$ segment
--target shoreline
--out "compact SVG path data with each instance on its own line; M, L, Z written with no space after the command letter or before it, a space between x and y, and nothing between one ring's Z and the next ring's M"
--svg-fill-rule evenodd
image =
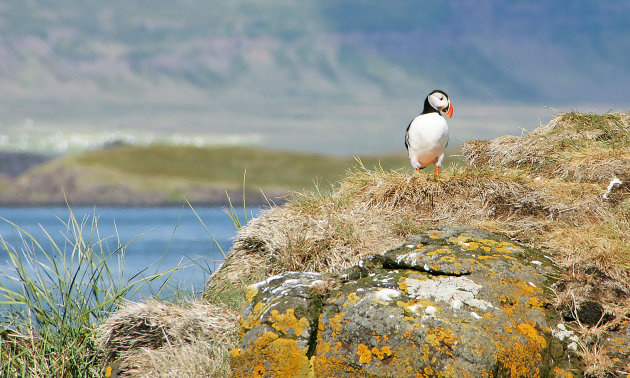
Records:
M79 201L27 201L0 201L0 209L17 208L37 208L68 207L72 208L79 207L127 208L170 208L184 206L188 206L188 202L193 207L232 207L236 208L243 207L261 207L273 205L280 205L286 202L291 194L291 192L284 192L279 194L277 193L265 197L261 196L246 196L245 202L241 196L230 201L226 198L213 200L197 200L163 201L142 201L144 200L122 202L114 201L87 201L83 200Z

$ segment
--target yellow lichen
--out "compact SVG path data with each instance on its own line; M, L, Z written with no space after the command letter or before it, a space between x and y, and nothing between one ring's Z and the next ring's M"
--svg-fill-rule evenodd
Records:
M398 286L400 290L406 293L408 292L408 285L406 281L407 277L401 276L399 281L398 282Z
M469 239L469 238L463 235L459 235L456 237L449 237L448 240L451 244L456 244L460 245L463 243L467 242Z
M442 231L438 230L430 230L426 231L427 235L430 239L440 239L443 233Z
M355 303L360 299L358 295L357 294L353 292L348 295L348 301L354 304Z
M422 347L423 352L422 357L424 362L427 363L429 362L431 355L431 350L428 344L423 344Z
M333 317L329 319L329 323L333 331L331 336L333 337L337 335L342 329L343 325L342 320L345 314L344 312L340 312Z
M324 331L325 329L325 325L321 320L323 314L320 314L318 318L318 332L320 333Z
M513 328L514 331L512 335L497 339L498 352L497 353L497 360L508 373L511 376L540 376L539 364L542 360L541 352L547 347L547 341L536 329L532 320L527 322L515 324ZM525 337L525 342L522 341Z
M264 302L257 302L253 309L253 314L255 315L260 313L265 306Z
M553 373L556 378L572 378L575 376L570 372L568 372L563 369L559 367L554 367Z
M544 303L537 297L530 297L527 303L527 306L531 308L537 308L539 309L543 307L544 305Z
M482 244L487 246L494 247L498 245L499 244L497 241L490 239L480 239L475 238L471 239L474 240Z
M316 353L319 354L325 354L329 352L331 348L331 347L330 343L326 342L318 342L316 348Z
M253 298L258 292L258 288L254 285L250 285L247 287L246 296L248 303L251 303Z
M230 350L230 358L236 358L241 356L242 354L242 350L238 348L233 348L235 349Z
M264 333L258 337L257 342L258 343L262 345L268 344L274 341L279 338L279 337L280 336L273 332L266 332Z
M452 344L457 340L457 337L453 335L453 330L441 327L439 327L429 331L425 337L425 341L433 348L439 348L445 346L449 349Z
M237 349L230 351L230 363L234 376L279 376L285 376L289 377L296 376L304 377L313 376L310 360L306 356L306 351L297 347L297 340L282 338L272 332L266 332L258 337L255 343L249 346L246 350Z
M312 368L312 376L317 377L351 376L361 376L366 374L351 361L347 361L345 357L336 353L341 349L341 342L338 342L332 350L333 354L325 353L320 353L319 351L313 356L312 356L310 361Z
M453 354L454 345L458 339L453 333L454 332L450 329L440 327L438 328L432 329L427 332L424 338L425 342L422 346L422 360L427 364L432 364L436 362L438 358L442 359L446 355L452 356Z
M371 353L376 357L381 360L382 360L387 357L391 356L392 353L389 346L383 346L379 351L379 348L375 346L371 349Z
M507 314L512 315L513 315L514 311L514 309L518 307L520 302L518 297L509 295L499 295L497 298L500 304L500 306Z
M261 324L260 319L258 316L252 315L248 315L247 318L242 317L240 318L241 332L243 333Z
M308 320L304 317L303 317L298 320L294 313L296 311L292 308L288 308L285 314L281 314L275 309L271 311L271 315L272 327L277 330L285 334L289 334L292 329L297 336L302 335L303 330L309 328L310 324Z
M440 343L435 335L431 334L428 334L425 339L425 340L430 346L434 347L438 347L440 344Z
M541 293L541 289L531 285L528 283L522 280L510 280L509 283L510 284L516 288L518 293L522 295L531 296L535 294Z
M512 254L516 250L520 250L521 248L509 242L499 242L489 239L483 239L473 238L467 237L463 235L459 235L459 236L455 238L452 237L448 240L452 243L461 246L464 250L471 251L475 250L479 248L486 252L491 252L494 248L494 251L503 254Z
M461 243L462 248L465 250L469 251L473 251L479 248L480 244L476 242L472 241L470 241L466 243Z
M545 338L538 333L533 324L527 323L521 323L517 325L517 327L521 334L528 338L529 342L534 343L539 349L543 349L547 347L547 342Z
M371 362L372 358L372 353L368 347L364 344L359 344L357 348L357 353L359 356L359 362L365 364Z
M476 257L481 260L495 259L499 259L501 257L498 255L480 255Z
M263 363L259 363L255 368L253 372L253 377L257 378L260 377L264 377L266 374L266 370Z

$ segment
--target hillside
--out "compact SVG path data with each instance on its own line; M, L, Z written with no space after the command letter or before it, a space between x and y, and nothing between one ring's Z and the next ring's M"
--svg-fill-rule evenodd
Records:
M362 164L368 167L381 166L386 169L398 169L409 170L407 158L404 154L361 157L359 163L354 157L342 157L239 147L212 147L206 148L164 145L155 145L147 147L125 146L60 157L35 166L12 180L7 176L0 184L0 205L31 205L64 204L64 192L72 205L157 205L180 204L186 198L196 204L222 204L227 201L226 190L235 203L241 202L244 184L248 202L253 205L267 202L262 192L271 200L282 201L279 197L291 191L303 191L317 185L323 193L350 168ZM456 159L450 156L445 161L446 166Z

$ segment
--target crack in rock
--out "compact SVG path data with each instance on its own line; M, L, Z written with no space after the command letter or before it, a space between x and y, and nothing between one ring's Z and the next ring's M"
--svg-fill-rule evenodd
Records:
M427 264L419 265L415 263L405 261L408 259L397 259L395 260L388 256L380 255L373 256L373 261L381 264L384 269L409 269L428 273L435 276L448 276L459 277L471 274L471 271L467 270L455 271L436 269ZM413 260L414 255L408 255L409 259Z

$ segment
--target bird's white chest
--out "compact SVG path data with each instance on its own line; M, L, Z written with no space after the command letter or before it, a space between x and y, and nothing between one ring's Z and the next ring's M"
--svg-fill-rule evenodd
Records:
M410 148L421 150L434 149L432 148L444 149L448 141L448 126L446 120L441 116L436 113L431 113L418 116L413 120L409 128L408 143Z
M443 153L448 143L449 135L448 126L446 120L440 115L436 113L418 115L412 122L409 128L407 138L410 159L418 161L423 166L434 163L432 162Z

